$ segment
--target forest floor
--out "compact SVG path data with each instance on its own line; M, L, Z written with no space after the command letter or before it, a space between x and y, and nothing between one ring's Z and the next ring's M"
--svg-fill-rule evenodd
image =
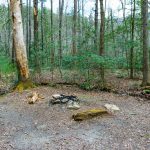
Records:
M91 91L85 91L73 86L66 86L62 85L58 87L49 87L44 86L35 88L31 90L27 90L22 93L13 92L6 95L0 97L0 149L5 150L52 150L150 150L150 101L145 101L141 98L133 97L123 94L117 94L105 92ZM98 117L80 122L75 122L71 117L74 113L89 109L97 108L101 108L105 103L109 103L117 105L120 109L120 111L116 112L111 116ZM49 105L49 101L52 95L57 93L74 94L81 100L81 108L78 110L68 110L65 105ZM32 105L27 104L27 96L34 91L35 91L42 95L44 98Z

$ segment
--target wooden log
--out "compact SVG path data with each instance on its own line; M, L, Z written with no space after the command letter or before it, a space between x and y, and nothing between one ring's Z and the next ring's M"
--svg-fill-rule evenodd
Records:
M75 114L71 117L76 121L81 121L92 118L98 116L104 115L105 114L109 114L107 110L105 109L93 109L89 110Z
M28 98L28 102L29 104L33 104L40 99L44 99L44 97L41 97L37 92L33 92L32 95L31 94Z

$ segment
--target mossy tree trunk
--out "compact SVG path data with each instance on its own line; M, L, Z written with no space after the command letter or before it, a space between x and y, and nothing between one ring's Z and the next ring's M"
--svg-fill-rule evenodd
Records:
M23 33L23 29L22 20L20 4L20 0L10 0L11 11L13 24L13 33L14 45L16 57L16 61L18 70L19 80L24 82L28 80L29 78L29 73L27 57L26 50L26 46L24 40Z

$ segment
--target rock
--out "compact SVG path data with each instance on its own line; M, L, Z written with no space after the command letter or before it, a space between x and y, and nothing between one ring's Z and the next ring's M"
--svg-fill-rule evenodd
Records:
M106 114L109 114L107 110L105 109L93 109L89 110L82 112L76 114L71 117L76 121L82 121L86 119L89 119L94 117L99 116Z
M80 107L80 106L77 102L71 101L69 101L67 107L69 109L79 109Z
M108 110L114 112L115 111L119 111L120 110L119 107L115 106L117 105L111 104L105 104L104 107Z
M55 99L57 99L61 98L61 95L60 94L55 94L51 96Z
M65 98L60 101L63 103L67 103L69 100L66 98Z
M51 101L50 99L49 105L50 103L54 105L55 104L60 104L61 102L61 100L59 99L52 99Z

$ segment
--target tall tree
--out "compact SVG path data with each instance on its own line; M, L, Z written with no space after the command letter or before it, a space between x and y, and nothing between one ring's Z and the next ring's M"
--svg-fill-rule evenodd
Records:
M28 59L29 57L29 0L26 0L26 17L27 15L26 24L26 45L27 53Z
M82 0L82 7L81 5L82 9L82 29L81 27L82 31L82 36L83 38L84 30L84 4L85 0Z
M96 52L98 49L98 0L95 0L95 37L94 41Z
M68 18L67 14L68 4L67 2L65 9L65 28L66 32L65 30L66 42L66 47L68 47Z
M44 11L44 0L41 0L41 29L40 27L41 31L41 50L43 54L44 52L44 27L43 23ZM44 55L42 55L41 61L43 62L41 63L43 66L44 62Z
M15 48L16 60L19 76L19 80L24 82L28 80L29 78L29 73L27 57L26 50L26 46L24 41L23 32L22 18L21 13L20 4L20 0L10 0L10 4L12 17L13 25L13 34L14 44Z
M62 55L62 24L63 14L64 4L64 0L59 0L59 55L60 63L61 65Z
M111 28L112 38L113 46L113 50L115 54L115 58L117 55L117 54L114 44L115 46L115 36L114 27L113 14L113 10L111 8L110 12L111 22Z
M28 47L29 59L31 58L31 0L29 0L29 6L28 9L29 7L28 12L29 17L28 15L29 26L28 29L29 27L29 31L28 35L29 37L28 38L28 43L29 41L28 45L30 45Z
M130 57L130 78L133 79L134 75L134 65L133 67L134 63L133 65L134 57L134 38L135 24L135 11L136 7L135 9L136 3L135 5L135 0L132 0L131 3L131 42Z
M53 72L54 62L54 51L55 53L54 44L54 37L53 24L53 0L49 1L51 2L51 69ZM52 77L53 79L53 74Z
M148 0L144 0L140 1L142 2L142 7L141 5L142 11L142 32L143 30L142 35L143 51L143 78L142 85L145 86L149 84L150 84L149 65L149 57L148 42Z
M38 30L38 0L33 0L34 10L33 8L34 13L33 11L34 17L34 47L35 61L35 68L38 73L40 73L41 72L40 67L39 52L39 45Z
M104 47L105 49L104 44L104 39L105 25L105 14L104 9L103 0L100 0L100 15L101 19L100 28L100 43L99 54L100 56L104 56ZM100 69L101 72L101 76L103 86L105 81L104 76L104 68L105 67L101 66L101 71Z
M76 34L77 20L77 0L74 0L74 8L73 21L73 28L72 32L73 36L72 39L73 37L72 46L72 54L75 55L77 51L76 40Z

